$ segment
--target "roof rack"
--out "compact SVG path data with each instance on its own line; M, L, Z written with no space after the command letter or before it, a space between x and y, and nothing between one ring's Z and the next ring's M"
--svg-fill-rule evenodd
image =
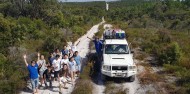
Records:
M108 29L106 30L105 30L103 35L104 39L125 39L126 36L125 31L124 31L120 29Z

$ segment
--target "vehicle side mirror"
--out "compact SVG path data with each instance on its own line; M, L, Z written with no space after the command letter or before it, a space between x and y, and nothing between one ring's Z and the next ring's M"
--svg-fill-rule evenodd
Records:
M133 51L129 52L133 54L135 52Z

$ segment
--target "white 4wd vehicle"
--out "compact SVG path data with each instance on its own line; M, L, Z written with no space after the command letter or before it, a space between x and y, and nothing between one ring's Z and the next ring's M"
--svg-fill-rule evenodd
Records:
M103 59L101 71L103 75L103 76L116 77L129 78L130 81L134 81L135 80L135 76L137 73L137 69L135 64L133 60L133 52L131 51L129 46L128 43L125 38L125 33L123 32L125 31L119 32L123 34L117 34L117 31L112 30L109 29L104 32L103 52ZM107 32L111 32L113 33L105 33ZM112 31L116 32L114 34ZM121 35L121 37L117 37L120 35ZM111 35L106 35L109 34Z

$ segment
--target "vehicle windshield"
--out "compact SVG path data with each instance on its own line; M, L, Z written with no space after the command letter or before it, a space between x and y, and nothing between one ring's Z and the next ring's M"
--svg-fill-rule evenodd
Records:
M128 54L129 53L128 48L128 46L127 45L117 44L108 44L106 45L105 46L105 54Z

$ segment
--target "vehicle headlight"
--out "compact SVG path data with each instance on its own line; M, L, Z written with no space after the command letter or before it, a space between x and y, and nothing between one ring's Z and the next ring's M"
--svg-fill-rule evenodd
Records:
M136 70L136 66L129 66L129 70L131 71L135 71Z
M111 71L111 66L103 65L103 70L110 71Z

